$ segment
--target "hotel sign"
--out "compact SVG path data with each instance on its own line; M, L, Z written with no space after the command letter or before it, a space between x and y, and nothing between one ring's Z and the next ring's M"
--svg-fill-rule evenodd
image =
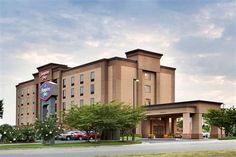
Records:
M44 82L40 87L39 91L40 99L44 101L48 101L52 96L54 96L58 95L58 88L56 83L52 82Z
M48 71L44 71L39 73L39 78L43 81L47 81L48 79L48 77L50 73L49 69Z

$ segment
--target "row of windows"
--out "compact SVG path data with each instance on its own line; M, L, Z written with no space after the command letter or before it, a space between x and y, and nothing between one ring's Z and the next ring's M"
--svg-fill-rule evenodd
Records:
M94 94L95 92L95 88L94 84L91 84L90 87L90 94ZM80 89L80 96L83 96L84 94L84 86L81 86ZM71 88L71 98L73 98L75 94L74 88ZM64 100L66 97L66 89L64 89L62 93L63 97Z
M90 82L94 82L95 80L95 73L93 70L90 74ZM80 74L80 84L84 84L84 74ZM75 82L75 79L73 75L71 78L71 86L74 86ZM63 85L63 88L67 87L66 86L66 79L63 79L63 83L62 81Z
M94 98L90 98L90 104L95 104L95 99ZM80 99L79 105L82 106L84 105L84 99ZM63 102L63 111L66 111L66 102ZM75 102L73 101L71 101L71 105L74 106L75 104Z

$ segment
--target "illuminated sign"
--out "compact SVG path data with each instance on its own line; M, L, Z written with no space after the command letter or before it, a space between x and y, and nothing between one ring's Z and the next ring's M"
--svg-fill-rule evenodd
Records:
M57 84L53 82L44 82L40 87L39 91L40 99L44 101L48 101L48 99L52 96L56 96L58 92L57 90L58 90Z
M48 76L50 73L50 71L42 71L44 72L40 72L39 75L40 79L43 81L47 81L48 77Z

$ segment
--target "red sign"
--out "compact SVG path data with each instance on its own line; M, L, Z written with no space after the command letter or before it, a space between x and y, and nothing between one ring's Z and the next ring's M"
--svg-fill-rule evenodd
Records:
M50 73L50 71L44 71L39 73L39 78L43 81L47 81L48 80L48 76Z

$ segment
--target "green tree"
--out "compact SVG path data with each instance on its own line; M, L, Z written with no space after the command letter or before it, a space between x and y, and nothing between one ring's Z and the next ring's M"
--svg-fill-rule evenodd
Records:
M3 118L3 110L4 112L3 107L3 100L0 100L0 118Z
M65 123L72 128L79 129L87 132L88 137L91 131L95 131L96 136L97 132L101 134L107 131L111 131L120 130L122 131L136 127L137 124L145 117L144 110L140 108L133 109L127 105L123 103L113 101L106 104L100 103L99 103L92 105L85 105L79 108L77 107L71 109L65 116Z
M211 126L215 126L220 128L221 132L221 136L222 138L223 130L224 128L226 136L229 136L235 134L236 122L236 110L233 106L232 108L224 109L214 110L212 109L208 111L209 112L205 114L204 117L207 123L211 125Z

